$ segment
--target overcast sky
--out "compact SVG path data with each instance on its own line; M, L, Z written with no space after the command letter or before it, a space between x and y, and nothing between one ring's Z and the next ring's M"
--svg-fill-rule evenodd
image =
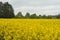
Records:
M43 14L50 15L55 15L59 13L60 13L60 0L0 0L0 1L4 2L8 2L7 1L11 4L12 4L12 5L14 9L15 14L16 14L20 11L21 12L25 15L26 12L28 12L32 14L35 13L38 15L40 14L43 15Z

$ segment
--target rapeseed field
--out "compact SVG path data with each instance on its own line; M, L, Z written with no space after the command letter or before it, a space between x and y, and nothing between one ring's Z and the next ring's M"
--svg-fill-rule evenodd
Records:
M60 19L0 19L0 40L60 40Z

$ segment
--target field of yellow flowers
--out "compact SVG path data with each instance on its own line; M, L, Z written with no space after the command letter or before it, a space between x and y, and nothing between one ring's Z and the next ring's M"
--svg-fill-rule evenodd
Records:
M0 19L0 40L60 40L60 19Z

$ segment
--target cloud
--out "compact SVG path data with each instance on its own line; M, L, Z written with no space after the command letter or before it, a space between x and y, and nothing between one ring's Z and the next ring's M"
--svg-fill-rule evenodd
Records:
M8 2L12 0L10 0L0 0L2 2Z
M18 13L20 11L21 13L22 11L25 16L26 12L28 12L32 14L35 13L38 15L41 14L42 15L46 14L47 15L55 15L59 13L60 11L60 6L58 5L50 5L50 6L38 7L29 7L27 6L15 8L15 13Z
M42 14L50 15L54 15L60 13L60 0L0 0L0 1L4 2L8 1L11 5L12 4L13 7L15 11L15 15L16 14L20 11L23 12L24 16L26 12L28 12L32 14L35 13L40 14L44 15Z

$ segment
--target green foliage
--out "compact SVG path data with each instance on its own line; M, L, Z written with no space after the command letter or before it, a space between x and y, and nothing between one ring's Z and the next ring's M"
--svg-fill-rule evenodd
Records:
M0 12L0 18L10 18L14 17L14 11L11 5L7 2L4 3L4 5L1 1L0 4L0 9L1 7Z
M29 17L32 18L37 18L37 15L35 14L33 14Z
M27 12L25 16L25 18L30 18L30 13Z
M58 20L60 18L60 14L58 14L57 16Z
M49 16L43 15L38 15L37 17L36 13L34 14L29 15L31 14L27 12L25 16L23 16L22 12L20 12L14 17L19 18L27 18L36 19L34 18L38 19L42 19L40 18L45 19L60 19L60 14L56 15L47 15Z
M21 18L23 18L22 12L19 12L16 16L16 17Z

